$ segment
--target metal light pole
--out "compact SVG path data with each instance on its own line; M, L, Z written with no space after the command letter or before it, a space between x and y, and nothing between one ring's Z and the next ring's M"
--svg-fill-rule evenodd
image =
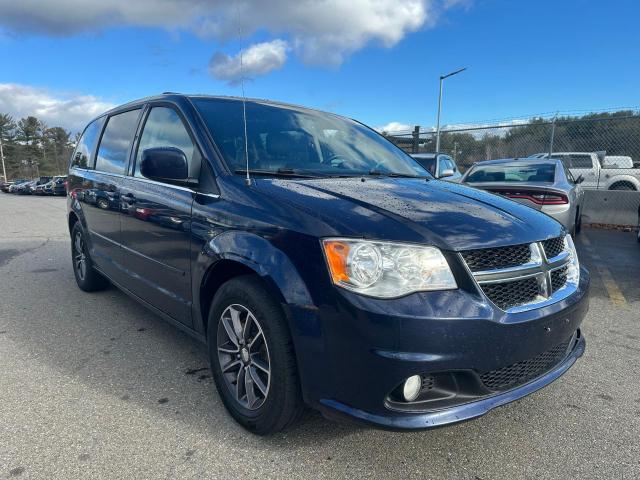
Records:
M466 67L445 75L441 75L439 78L439 94L438 105L437 122L436 145L436 152L440 152L440 123L442 100L443 84L443 80L447 78L462 72L462 71L466 70Z

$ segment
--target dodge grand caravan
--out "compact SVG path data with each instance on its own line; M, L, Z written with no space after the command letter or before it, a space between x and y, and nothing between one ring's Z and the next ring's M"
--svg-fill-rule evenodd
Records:
M434 179L418 163L375 132L356 121L300 107L259 100L168 94L129 103L99 116L86 127L73 154L68 175L68 222L75 279L83 291L95 291L112 283L171 323L207 344L213 376L224 406L241 425L258 434L274 433L295 422L307 404L329 417L353 420L387 429L421 429L467 420L540 389L564 374L584 352L585 342L579 326L588 308L588 273L579 264L572 238L558 222L539 212L493 194Z

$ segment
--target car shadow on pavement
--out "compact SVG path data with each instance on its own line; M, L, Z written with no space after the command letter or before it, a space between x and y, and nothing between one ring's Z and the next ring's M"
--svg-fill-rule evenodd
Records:
M135 413L140 407L150 410L156 415L188 423L194 428L208 430L211 435L219 434L221 428L234 437L248 435L229 415L221 402L212 379L205 346L185 333L172 326L114 287L100 292L84 293L77 288L67 254L67 242L57 240L49 242L31 253L16 259L11 269L15 274L8 292L4 292L18 312L0 325L11 341L20 346L22 353L34 358L63 384L82 382L90 391L85 401L89 401L92 396ZM282 433L264 440L266 446L277 447L293 441L299 444L324 442L362 430L356 425L335 423L325 419L316 411L308 411L299 423ZM34 269L32 255L41 255L51 259L43 268Z

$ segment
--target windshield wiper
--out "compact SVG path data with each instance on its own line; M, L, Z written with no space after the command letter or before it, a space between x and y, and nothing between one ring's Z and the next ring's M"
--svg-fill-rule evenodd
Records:
M276 170L250 169L248 170L249 174L272 176L282 176L302 178L315 178L320 177L323 175L318 175L299 172L299 171L289 168L279 168ZM236 169L234 172L238 174L245 174L246 176L247 171L246 169Z
M428 179L428 177L423 176L406 174L391 172L383 172L379 170L375 169L373 169L368 172L369 177L370 176L385 176L395 178L424 178Z

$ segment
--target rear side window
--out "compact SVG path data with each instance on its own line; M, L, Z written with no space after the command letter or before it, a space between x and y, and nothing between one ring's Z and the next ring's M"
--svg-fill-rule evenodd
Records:
M592 168L593 166L592 160L591 156L587 155L571 155L571 168Z
M200 167L200 156L185 126L176 111L170 108L164 107L153 107L150 112L145 123L141 137L136 157L134 176L139 177L143 176L140 172L140 164L144 150L151 148L166 147L173 147L182 150L186 156L189 168L188 170L190 178L198 178Z
M108 121L98 149L96 164L96 170L111 173L124 174L132 142L136 131L140 109L136 109L111 116Z
M97 119L87 126L78 143L74 152L71 163L73 167L84 168L91 168L93 165L93 161L92 157L104 121L104 117Z

